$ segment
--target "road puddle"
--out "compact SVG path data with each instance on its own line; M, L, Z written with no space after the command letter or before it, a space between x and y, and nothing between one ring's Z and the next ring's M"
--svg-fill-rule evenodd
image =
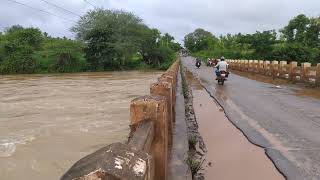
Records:
M203 88L203 87L198 79L195 79L192 73L193 72L191 72L187 70L185 74L186 81L190 82L188 83L191 84L193 89L200 90L204 89Z
M305 88L301 88L303 89L296 90L296 95L301 96L307 96L315 98L320 99L320 88L311 88L309 89Z

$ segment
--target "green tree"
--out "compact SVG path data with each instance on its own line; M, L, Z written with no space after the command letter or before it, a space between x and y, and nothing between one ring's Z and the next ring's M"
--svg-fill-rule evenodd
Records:
M307 30L307 27L310 21L310 19L303 14L301 14L290 20L288 25L284 27L281 31L288 42L304 42L304 37Z
M140 18L131 13L123 11L117 11L100 9L96 9L87 13L71 30L77 34L77 38L85 42L86 46L85 49L86 57L93 70L116 69L123 68L129 65L133 59L137 54L142 57L143 62L154 67L160 67L161 64L165 62L163 53L164 53L162 45L170 49L177 48L177 44L173 42L174 38L168 34L162 36L158 29L151 29L143 23ZM167 51L173 54L175 52Z
M138 37L137 31L135 30L141 26L144 26L141 19L134 15L134 14L122 11L118 11L98 9L89 12L84 16L79 21L71 30L77 34L77 38L86 42L87 46L85 49L86 57L91 64L93 69L107 69L111 67L118 67L127 63L131 59L133 55L137 50L138 45L136 44Z
M203 50L208 49L210 40L214 38L215 38L211 33L203 29L199 28L200 29L197 29L193 32L189 34L186 35L184 39L184 43L186 48L190 50L192 52L200 51Z
M307 46L315 48L320 48L320 17L316 18L311 18L310 20L310 24L309 24L305 33L305 37L304 41Z

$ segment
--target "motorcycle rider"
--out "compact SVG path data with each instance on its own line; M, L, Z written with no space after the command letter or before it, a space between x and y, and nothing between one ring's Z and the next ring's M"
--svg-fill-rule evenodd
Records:
M228 77L229 73L227 70L228 68L228 64L229 63L225 62L225 59L223 55L220 59L220 61L216 64L215 68L216 68L215 74L216 73L217 78L220 77L221 73L221 71L227 72L226 73L226 77Z
M196 66L198 69L201 65L201 60L198 58L196 58Z

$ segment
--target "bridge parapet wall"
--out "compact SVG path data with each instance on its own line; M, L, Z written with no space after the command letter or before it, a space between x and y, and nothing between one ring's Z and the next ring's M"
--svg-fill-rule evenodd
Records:
M130 106L130 133L127 143L113 143L83 158L74 164L61 178L61 180L138 180L167 180L168 153L168 149L171 145L172 141L172 124L175 120L175 113L177 78L179 67L179 58L166 72L162 74L155 83L150 86L150 95L142 96L132 100Z
M299 82L310 83L320 87L320 62L315 66L308 62L301 63L299 67L297 62L293 61L288 64L287 61L276 61L252 60L236 60L230 59L226 61L229 63L231 69L242 71L252 72L261 74L271 76L275 78L281 78L288 79Z

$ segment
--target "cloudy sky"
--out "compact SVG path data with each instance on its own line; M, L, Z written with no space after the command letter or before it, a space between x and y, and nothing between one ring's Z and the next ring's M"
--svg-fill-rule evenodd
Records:
M37 27L53 36L62 36L73 37L73 35L69 30L72 25L79 19L78 15L83 15L89 10L94 8L93 6L111 9L120 9L130 11L141 17L145 23L152 27L158 28L163 32L167 32L171 34L181 43L184 35L199 27L206 29L217 35L229 33L250 33L260 30L278 29L286 25L291 18L301 13L311 16L320 16L320 0L174 0L75 0L0 0L0 32L6 27L16 24L27 26L32 26ZM67 12L45 2L45 1L55 4L72 12Z

